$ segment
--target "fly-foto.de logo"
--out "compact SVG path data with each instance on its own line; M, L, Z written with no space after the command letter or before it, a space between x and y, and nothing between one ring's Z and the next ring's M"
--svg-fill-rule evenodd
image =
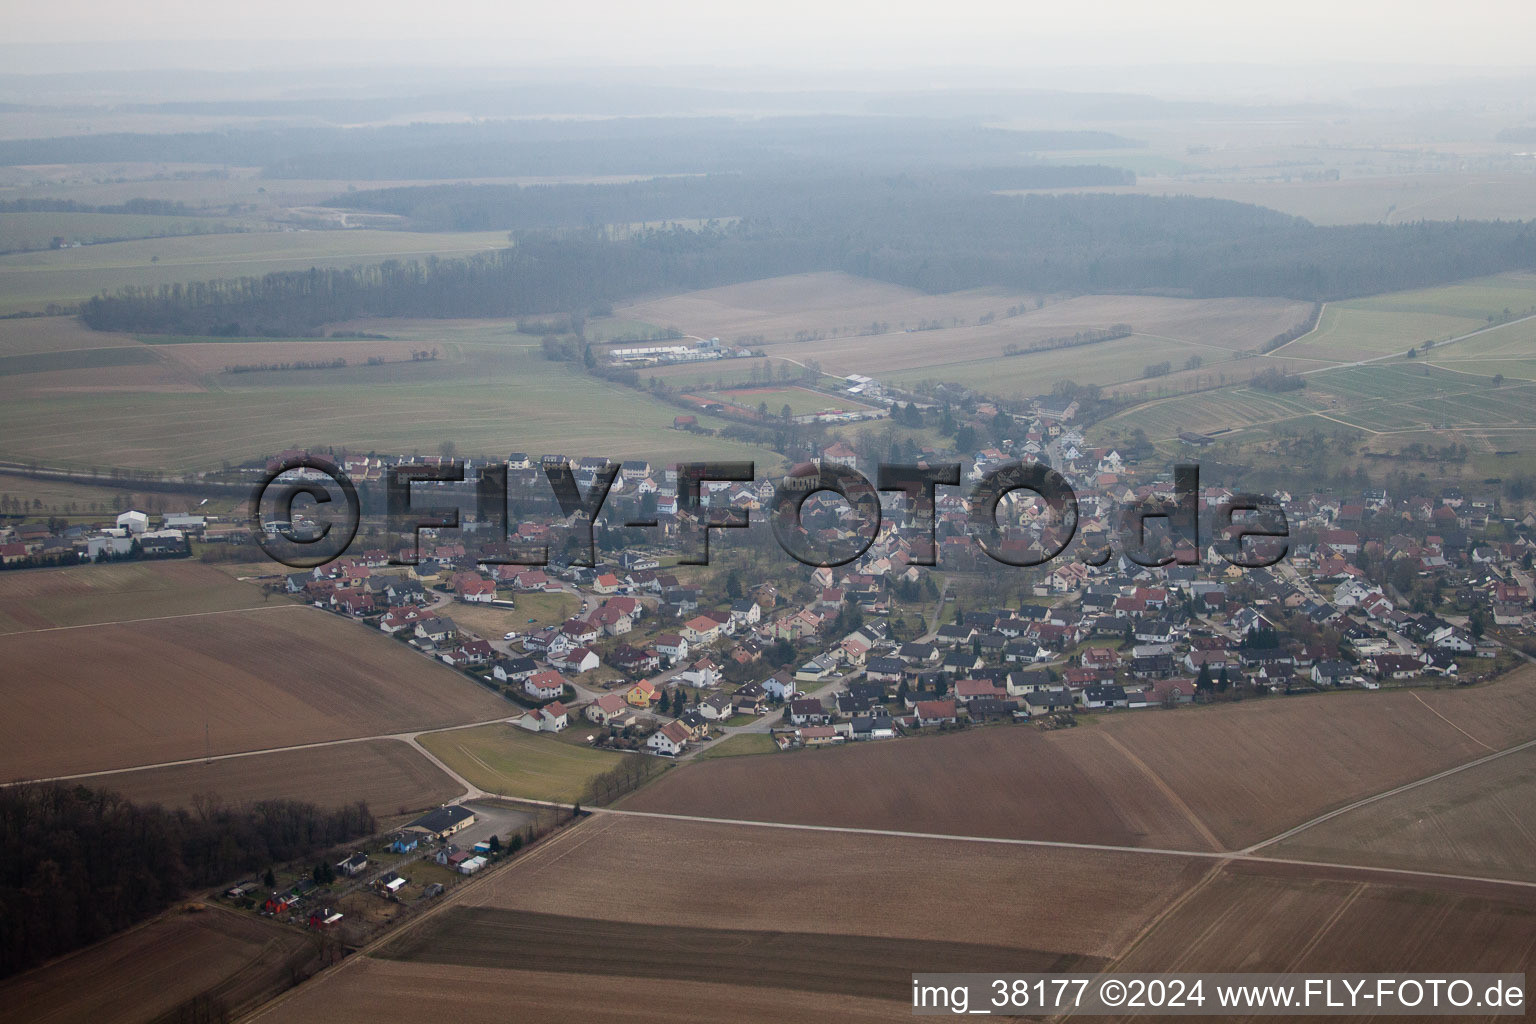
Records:
M509 510L518 500L552 501L575 548L573 564L596 564L595 527L619 476L621 463L605 460L584 472L584 485L568 460L543 465L533 484L510 475L506 463L481 466L471 480L462 461L393 465L384 476L384 516L391 565L420 562L420 532L460 530L462 506L432 504L425 490L432 485L472 484L475 520L490 527L490 551L477 559L486 564L547 565L550 544L529 544L518 537ZM853 467L824 462L801 464L773 480L766 514L780 549L805 566L840 566L861 557L879 535L887 513L880 496L887 493L910 540L910 565L937 566L939 521L936 512L939 487L960 487L961 464L880 464L874 482ZM1289 526L1279 500L1265 494L1224 492L1201 509L1198 465L1174 466L1171 487L1123 504L1111 512L1108 541L1078 553L1084 563L1102 565L1117 553L1142 567L1199 563L1205 536L1223 560L1242 569L1277 564L1288 551ZM1078 494L1063 475L1042 462L1011 462L991 469L975 481L964 498L963 531L990 560L1012 567L1035 567L1063 556L1076 536L1080 519ZM358 490L348 475L327 459L304 455L273 465L251 494L249 515L254 538L270 557L294 568L312 568L340 557L356 535L363 512ZM753 462L688 462L675 465L676 492L670 511L682 565L708 565L710 531L749 527L748 510L712 501L709 484L758 484ZM846 505L833 543L806 526L806 501L821 494L839 496ZM656 512L620 517L625 528L660 528L664 516ZM1030 543L1019 543L1021 528L1030 535Z

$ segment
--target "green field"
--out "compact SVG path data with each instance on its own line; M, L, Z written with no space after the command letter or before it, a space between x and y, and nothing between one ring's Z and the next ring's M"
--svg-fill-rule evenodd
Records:
M114 241L198 234L227 233L241 230L240 226L233 223L199 217L67 212L22 212L18 213L0 213L0 251L8 252L49 249L55 237L85 245Z
M544 360L535 342L506 323L369 322L367 329L441 352L437 360L369 366L354 358L346 369L226 374L225 364L260 361L267 342L222 346L211 361L192 345L158 348L170 360L145 384L123 383L109 369L81 370L81 388L37 387L24 372L0 377L0 457L71 466L118 466L167 470L203 469L267 456L290 447L344 446L354 450L435 453L443 442L452 442L460 453L504 456L508 451L646 459L658 463L715 458L751 460L770 468L782 461L775 453L751 445L672 429L673 418L685 411L637 391L590 377L574 365ZM105 352L152 351L145 345L93 354L45 356L39 366L58 359L117 360ZM354 342L308 341L330 357ZM700 416L701 426L719 428L725 421ZM111 401L103 401L100 388L111 388Z
M711 742L697 755L697 759L758 755L776 752L778 747L768 734L760 733L750 733L732 736Z
M1230 361L1230 354L1211 346L1135 334L1124 339L1016 356L944 363L940 354L932 365L888 375L894 383L910 385L927 380L953 382L1004 398L1019 398L1048 394L1056 381L1071 380L1081 384L1109 385L1140 380L1146 365L1167 361L1177 371L1191 355L1200 355L1208 372L1215 372L1221 364ZM1148 380L1148 387L1156 387L1157 380Z
M136 365L154 363L158 358L152 350L129 345L95 349L72 349L55 352L40 352L21 355L0 356L0 377L15 375Z
M614 766L622 757L632 756L564 742L552 736L532 734L513 724L497 724L421 735L422 745L477 787L497 795L574 803L584 797L591 779Z
M312 266L343 266L433 255L461 255L507 246L505 232L435 234L362 230L338 230L196 235L124 242L0 256L0 313L43 310L48 304L75 304L96 294L126 286L154 286L171 283L260 275L276 271L306 269Z
M755 411L765 401L771 415L778 416L785 404L790 407L792 415L799 416L829 410L865 410L873 407L850 397L844 398L800 387L772 385L719 391L691 392L701 398L735 404Z
M1291 357L1308 357L1347 362L1400 352L1428 341L1440 341L1469 332L1487 325L1482 319L1451 314L1376 308L1361 308L1352 303L1331 303L1325 308L1317 330L1279 349L1276 354Z

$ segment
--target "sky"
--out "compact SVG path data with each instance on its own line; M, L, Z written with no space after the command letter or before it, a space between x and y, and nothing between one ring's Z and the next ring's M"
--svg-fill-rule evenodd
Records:
M876 3L841 0L775 0L750 4L731 0L432 0L275 0L226 4L195 0L150 0L113 4L95 0L6 1L6 70L21 72L181 67L240 70L330 59L342 64L369 63L674 66L751 66L814 70L984 68L1017 70L1064 65L1242 63L1291 65L1342 62L1470 69L1536 67L1530 44L1536 37L1536 3L1524 0L1298 0L1261 4L1236 0L1099 0L1089 3L977 0L886 0Z

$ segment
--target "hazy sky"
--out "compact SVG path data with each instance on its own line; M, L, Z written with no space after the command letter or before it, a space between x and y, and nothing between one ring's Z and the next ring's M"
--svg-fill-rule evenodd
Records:
M1309 63L1331 61L1424 65L1535 67L1536 1L1517 0L1294 0L1261 4L1236 0L1099 0L1090 3L975 0L886 0L877 4L839 0L777 0L752 4L723 0L572 0L531 3L502 0L267 0L256 3L210 3L206 0L142 0L130 4L97 0L6 0L6 49L14 57L27 46L83 42L119 44L109 57L97 46L76 50L47 45L12 70L72 70L175 65L187 67L274 66L327 54L338 63L352 65L377 61L551 63L582 61L639 65L762 65L816 68L971 66L1009 68L1112 63L1156 64L1203 62ZM192 40L241 41L237 57L227 48L132 46L136 43Z

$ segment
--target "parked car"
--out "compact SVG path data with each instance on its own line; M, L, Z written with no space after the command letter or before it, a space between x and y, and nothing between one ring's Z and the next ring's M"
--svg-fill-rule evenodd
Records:
M521 635L517 632L514 631L508 632L504 635L504 641L512 641L518 639Z

